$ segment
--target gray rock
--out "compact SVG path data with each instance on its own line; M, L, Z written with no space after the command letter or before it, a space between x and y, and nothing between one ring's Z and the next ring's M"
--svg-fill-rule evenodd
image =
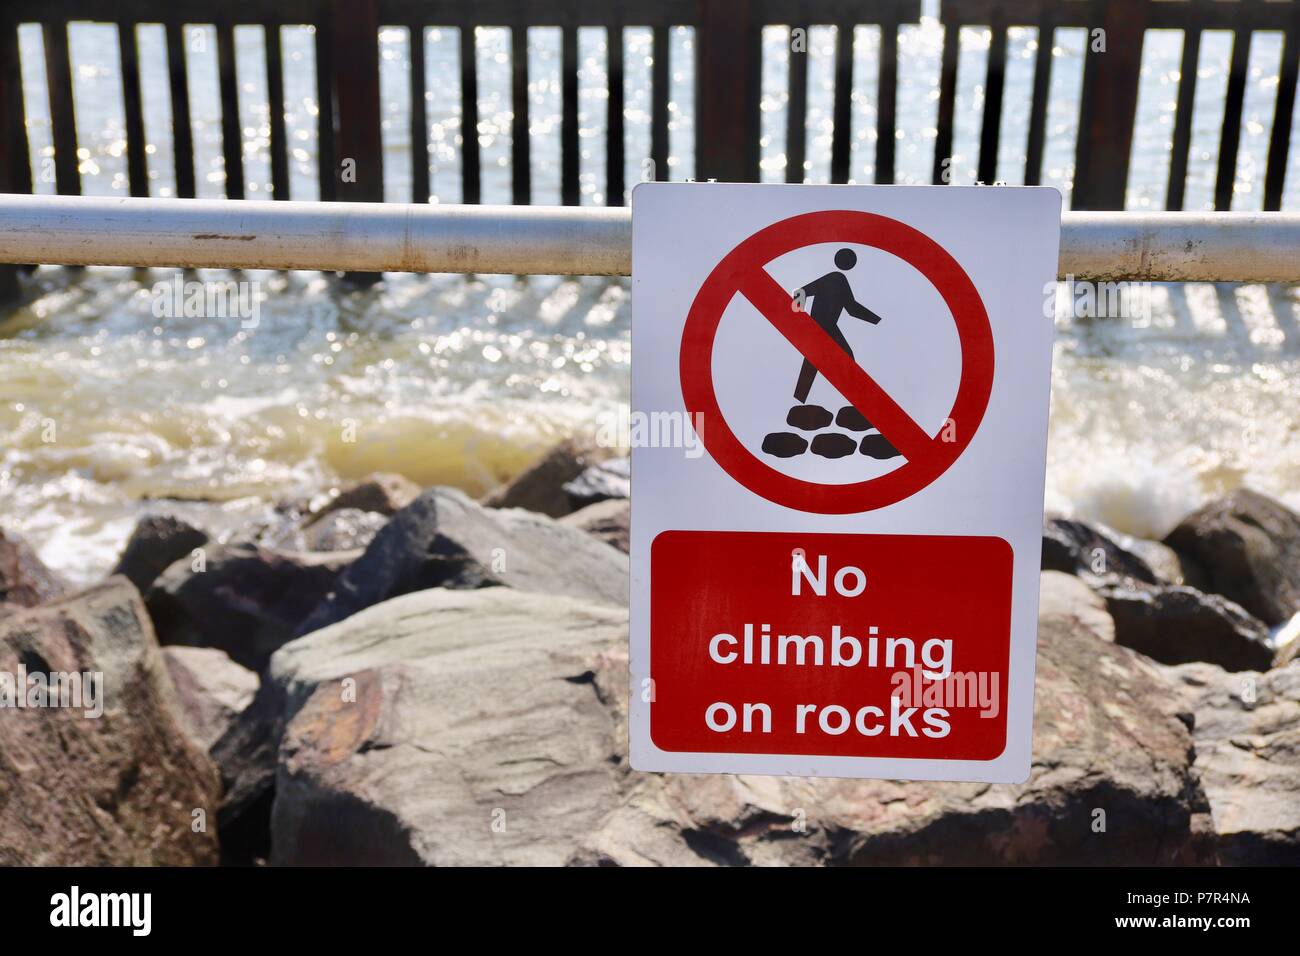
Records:
M512 479L483 497L480 503L491 508L520 508L557 518L574 511L575 506L564 488L565 484L575 479L588 467L606 456L607 452L571 438L556 445Z
M388 517L378 512L349 508L341 508L332 511L309 524L304 531L303 540L305 550L321 552L352 551L364 549L371 543L378 532L388 522Z
M331 590L342 569L359 556L359 552L283 552L250 545L218 546L208 550L201 565L185 558L168 568L147 594L147 604L161 643L218 648L242 665L260 672L272 652L291 638L294 631Z
M1233 671L1268 668L1274 653L1266 626L1238 605L1218 595L1208 595L1191 588L1179 586L1127 586L1122 585L1102 586L1100 592L1114 621L1116 642L1166 664L1207 661Z
M0 606L32 607L57 598L68 592L69 586L63 578L44 564L30 545L20 537L0 530Z
M148 515L140 519L127 542L113 573L126 576L143 594L168 567L177 561L190 556L194 550L202 547L210 540L207 533L172 515Z
M580 509L597 502L612 499L627 499L630 494L630 459L626 457L609 459L590 466L575 478L562 486L569 498L571 509Z
M257 674L235 663L221 649L172 646L161 650L176 691L182 725L193 742L205 753L225 733L237 715L245 709L254 697L259 684Z
M272 660L268 682L280 691L286 726L279 758L272 824L273 860L278 863L578 864L1202 863L1214 860L1208 806L1191 766L1192 744L1186 725L1161 707L1177 691L1155 663L1107 642L1095 598L1076 582L1049 581L1040 632L1033 771L1019 786L709 775L634 774L627 767L626 614L570 599L501 589L420 592L388 602L282 648Z
M1240 489L1186 517L1165 539L1165 543L1196 561L1207 572L1209 590L1229 598L1271 626L1283 623L1300 611L1300 516L1272 499L1247 489Z
M560 519L561 523L584 531L625 553L630 552L630 502L626 499L611 499L590 505Z
M608 759L613 717L592 681L592 663L626 639L626 612L562 598L496 588L475 592L435 590L406 595L285 646L272 661L271 679L284 693L289 720L281 751L272 822L272 861L281 864L498 864L551 865L565 862L579 835L594 828L615 807L621 773Z
M627 603L628 560L626 555L584 533L539 514L517 509L485 509L454 488L436 488L428 490L389 521L366 550L340 577L333 591L298 627L299 635L333 624L365 608L400 595L430 588L474 588L499 585L530 591L578 597L614 605Z
M1197 663L1171 669L1181 683L1183 704L1195 714L1196 766L1209 799L1222 863L1242 865L1300 865L1300 663L1264 673L1229 673L1210 664Z
M0 670L14 675L20 663L30 672L102 673L102 716L87 717L85 708L0 709L0 765L6 769L0 783L0 866L153 866L211 864L217 863L216 812L220 796L218 776L207 756L187 739L176 712L175 694L138 591L123 577L112 577L104 584L35 609L16 611L0 620ZM196 833L193 823L204 818L207 826Z

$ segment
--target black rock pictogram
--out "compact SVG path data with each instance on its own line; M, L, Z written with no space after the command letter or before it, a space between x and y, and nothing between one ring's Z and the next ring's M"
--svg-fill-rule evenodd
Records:
M835 459L845 457L854 453L859 448L856 440L849 436L834 432L827 432L815 436L811 444L811 449L813 453L822 457Z
M762 449L767 454L782 458L789 458L805 453L808 448L808 441L803 436L788 432L769 433L763 440Z
M830 410L818 405L795 405L789 411L787 417L787 424L795 428L806 431L817 431L830 425L834 417Z
M835 418L836 425L847 430L861 432L871 429L872 425L858 409L852 406L844 406L838 413Z
M860 450L862 454L880 460L896 457L901 454L883 435L877 434L864 436L861 442Z

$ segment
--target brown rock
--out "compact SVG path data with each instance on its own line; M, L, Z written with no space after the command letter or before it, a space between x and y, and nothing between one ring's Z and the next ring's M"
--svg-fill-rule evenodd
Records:
M33 607L56 598L66 593L69 587L61 576L47 567L27 542L15 535L8 534L0 529L0 605L8 604L20 607Z
M272 830L275 861L280 863L597 864L1150 863L1207 862L1213 859L1206 801L1191 767L1192 743L1185 724L1161 708L1176 691L1157 665L1088 631L1081 621L1101 622L1094 596L1060 582L1048 582L1054 596L1041 619L1033 771L1019 786L708 775L637 774L626 766L626 614L573 600L494 588L472 591L430 590L395 599L284 647L272 661L271 682L282 691L287 728L281 750Z
M1300 611L1300 516L1274 500L1248 489L1240 489L1225 498L1215 501L1184 519L1166 538L1164 543L1195 560L1208 576L1208 590L1224 595L1270 625L1282 624Z
M0 709L0 865L211 865L217 861L216 816L220 796L218 776L209 759L186 738L175 711L174 692L139 595L125 578L116 577L92 589L33 610L15 612L0 620L0 670L13 675L21 663L30 672L102 673L103 715L89 718L83 708ZM199 819L206 829L194 832Z
M1268 668L1274 653L1266 626L1233 602L1217 594L1205 594L1188 587L1107 585L1099 590L1114 621L1116 642L1166 664L1208 661L1232 671Z
M480 503L491 508L521 508L557 518L572 512L575 506L564 488L565 484L577 478L589 466L609 456L601 450L576 440L570 439L560 443L544 454L513 479L483 497Z
M402 475L389 473L375 473L342 489L338 495L314 514L306 524L310 525L329 513L342 509L354 509L389 516L407 505L420 494L421 488L415 483Z
M573 862L613 864L778 864L801 863L872 865L923 864L1156 864L1212 862L1213 851L1206 800L1191 768L1192 746L1185 724L1161 709L1162 698L1177 692L1159 668L1133 652L1105 643L1105 626L1091 634L1082 622L1100 623L1096 601L1079 582L1046 572L1039 636L1032 771L1024 785L1001 785L732 776L636 775L619 808L585 844ZM621 665L610 666L605 700L622 701Z
M195 549L203 547L210 539L207 533L172 515L150 515L140 519L133 531L113 572L127 577L143 594L170 565L191 555Z
M1060 517L1049 517L1045 522L1043 532L1041 567L1043 571L1053 571L1086 576L1090 582L1125 580L1155 584L1158 578L1145 561L1096 528L1084 522Z
M585 507L561 519L561 523L578 528L602 540L627 554L630 549L630 501L626 499L608 499Z
M161 643L222 649L239 664L260 672L273 651L290 639L295 629L332 589L340 572L359 556L359 552L298 552L276 551L252 545L217 546L208 552L202 566L183 558L166 570L147 594L147 604Z

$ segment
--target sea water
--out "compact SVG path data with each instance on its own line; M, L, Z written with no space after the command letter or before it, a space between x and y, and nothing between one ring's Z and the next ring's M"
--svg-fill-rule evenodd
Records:
M259 297L256 320L159 312L159 296L176 287L175 272L44 268L35 275L31 301L0 322L0 526L27 536L49 563L81 582L109 569L139 514L167 509L225 535L265 515L276 500L311 497L341 481L383 469L483 493L558 439L626 416L630 364L628 282L622 278L395 276L360 291L315 273L242 272ZM1139 536L1158 537L1203 501L1247 483L1300 509L1300 322L1293 288L1192 284L1135 287L1127 306L1105 318L1062 307L1056 327L1046 506ZM71 43L84 190L91 195L126 195L126 160L115 37L109 25L76 24ZM1148 34L1128 207L1158 209L1163 200L1180 50L1178 34ZM929 3L924 23L900 31L898 181L929 182L942 34ZM454 30L425 32L429 95L431 178L436 200L460 198L457 42ZM479 31L480 122L485 202L510 202L509 32ZM529 33L534 202L559 202L559 31ZM1233 208L1258 209L1281 43L1273 34L1255 35ZM314 83L308 30L283 31L292 197L316 199ZM1210 203L1230 43L1227 34L1209 33L1203 44L1187 198L1188 209ZM1081 31L1058 31L1043 181L1069 194L1084 39ZM223 194L214 33L198 26L188 36L199 196ZM387 29L381 34L386 194L390 200L409 200L407 32ZM580 136L583 203L604 203L604 32L580 30ZM236 37L248 197L269 196L267 105L259 31L240 27ZM152 192L174 195L162 30L144 26L139 30ZM965 30L960 61L952 181L972 182L977 158L987 31ZM999 176L1020 183L1036 31L1011 34ZM810 31L808 180L825 182L829 169L834 30ZM641 179L649 150L650 38L647 30L627 31L627 183ZM873 179L877 30L861 27L857 36L851 174L860 183ZM785 29L764 31L763 178L783 181ZM659 178L691 177L692 33L671 34L671 161ZM36 189L51 193L49 128L38 28L23 27L22 50ZM1300 207L1300 144L1293 144L1285 206ZM200 271L182 281L231 279L230 274Z

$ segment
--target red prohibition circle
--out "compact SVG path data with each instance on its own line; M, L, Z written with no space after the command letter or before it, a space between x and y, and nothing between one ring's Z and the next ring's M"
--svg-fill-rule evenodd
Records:
M942 475L965 450L980 425L990 397L994 368L993 338L986 309L971 279L946 249L917 229L885 216L857 211L837 210L803 214L774 223L743 241L717 264L697 293L684 326L679 359L683 399L692 422L703 422L701 440L715 461L744 487L770 501L795 510L824 514L858 513L882 508L912 496ZM834 242L874 247L898 257L919 271L940 293L957 327L961 351L961 381L949 416L954 432L912 443L905 463L885 475L855 483L825 484L791 477L760 460L737 439L719 408L712 375L713 347L722 314L735 295L774 284L764 267L781 255L809 245ZM790 327L802 335L827 336L809 320ZM790 339L782 324L752 303ZM859 409L873 422L872 409ZM875 389L863 370L855 369Z

